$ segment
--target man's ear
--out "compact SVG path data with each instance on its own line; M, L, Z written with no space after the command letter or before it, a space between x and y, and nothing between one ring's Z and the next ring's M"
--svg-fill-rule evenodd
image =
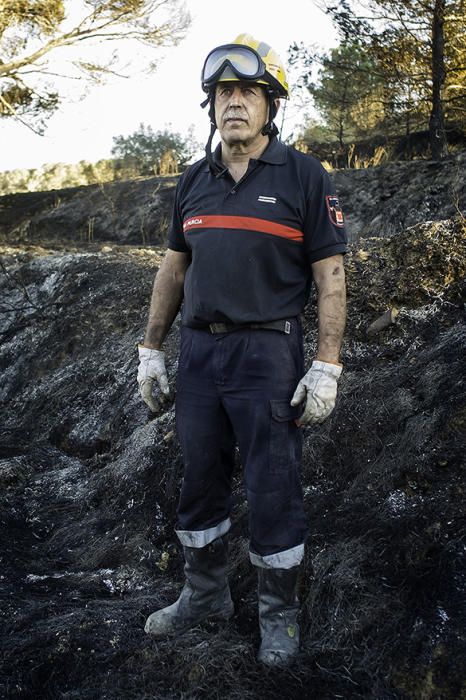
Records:
M276 98L274 101L275 107L276 107L276 111L277 113L280 107L281 102L279 98Z

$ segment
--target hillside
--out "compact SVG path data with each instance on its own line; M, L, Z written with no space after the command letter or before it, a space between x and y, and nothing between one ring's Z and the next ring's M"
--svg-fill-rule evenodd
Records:
M0 197L0 240L29 242L66 241L73 243L99 241L138 245L164 243L173 200L176 178L159 177L132 181L112 183L45 192L22 193ZM466 209L466 151L439 162L429 161L399 161L368 169L335 171L332 175L345 212L350 239L354 241L360 237L393 235L418 222L449 218Z
M354 245L348 257L349 316L340 393L335 413L324 425L305 428L304 487L311 532L301 583L303 652L293 672L263 670L253 659L258 641L254 571L248 562L246 501L239 470L236 478L230 575L237 614L226 626L204 625L175 640L156 642L143 635L146 614L174 600L182 580L182 553L172 530L182 469L171 401L158 415L148 414L136 390L137 342L144 328L151 282L164 249L129 246L50 246L13 243L2 245L0 351L2 372L0 429L1 619L0 689L7 698L153 699L180 698L311 698L455 700L465 693L464 585L465 573L461 518L464 506L465 391L464 382L465 329L464 324L465 227L463 219L419 224L387 239L371 238ZM170 382L174 381L178 343L178 321L167 342ZM392 306L398 309L394 324L368 335L368 326ZM306 314L306 355L311 358L316 339L314 314Z

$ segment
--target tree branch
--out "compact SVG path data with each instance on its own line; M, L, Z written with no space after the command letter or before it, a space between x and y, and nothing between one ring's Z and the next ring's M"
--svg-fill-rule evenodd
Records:
M9 112L10 112L11 116L18 120L18 121L29 129L37 135L42 136L42 134L31 125L28 122L18 115L17 111L10 105L0 92L0 101Z
M69 31L56 36L34 52L15 61L0 62L0 76L6 77L21 70L25 66L30 65L57 48L72 45L85 40L97 38L109 41L125 38L134 39L141 41L147 41L148 36L153 40L149 44L153 43L157 37L161 40L170 36L171 30L169 23L165 23L154 29L132 29L128 31L117 31L109 32L104 30L144 16L148 12L147 7L144 12L136 10L127 10L97 23L93 26L85 26L95 22L108 5L99 11L95 11L82 20L78 25ZM152 3L151 10L166 3Z

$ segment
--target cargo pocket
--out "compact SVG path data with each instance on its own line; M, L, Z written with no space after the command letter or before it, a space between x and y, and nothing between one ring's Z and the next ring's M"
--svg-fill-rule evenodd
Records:
M291 406L288 400L270 400L271 410L270 432L269 451L269 464L270 472L274 474L288 472L292 466L296 465L300 458L300 451L299 447L301 437L300 432L294 421L298 418L301 413L301 408Z

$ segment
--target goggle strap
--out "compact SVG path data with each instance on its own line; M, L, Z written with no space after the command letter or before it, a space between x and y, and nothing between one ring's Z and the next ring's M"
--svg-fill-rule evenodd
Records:
M277 79L273 76L267 71L264 73L264 77L268 80L268 83L273 93L274 97L281 97L286 99L287 95L282 93L284 93L284 89ZM270 90L269 93L270 95Z
M260 78L266 79L268 85L273 93L275 97L279 97L287 100L288 95L284 94L284 90L278 80L271 75L266 71ZM204 82L204 89L211 91L219 81L216 80L211 83ZM205 107L207 104L210 98L207 97L205 101L201 103L201 107ZM246 81L249 79L245 78L243 79ZM255 82L252 79L251 82Z

